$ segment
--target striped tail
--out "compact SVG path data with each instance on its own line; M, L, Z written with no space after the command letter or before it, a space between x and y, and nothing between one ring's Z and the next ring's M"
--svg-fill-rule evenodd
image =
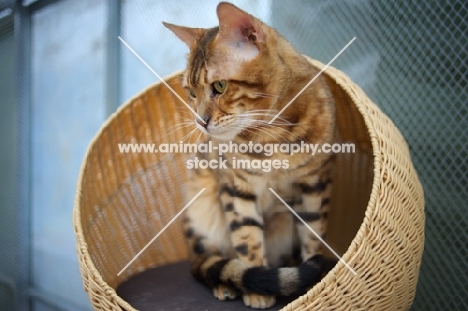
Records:
M316 255L296 267L273 268L271 267L252 267L238 259L226 259L218 256L200 255L192 260L191 271L194 277L211 288L221 284L226 284L243 293L255 293L265 295L277 295L286 296L303 293L319 281L323 270L324 260L321 255Z

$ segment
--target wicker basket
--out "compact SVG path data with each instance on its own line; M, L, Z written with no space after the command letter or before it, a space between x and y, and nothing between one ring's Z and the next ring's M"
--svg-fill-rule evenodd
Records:
M338 155L328 237L329 243L358 274L354 275L341 261L312 289L286 306L283 310L405 310L411 306L415 293L424 241L424 212L423 191L411 161L406 141L389 119L344 73L329 67L324 74L337 100L337 123L341 141L355 143L356 153ZM185 117L192 117L185 106L162 84L155 84L130 100L105 123L89 147L80 173L74 210L74 224L80 268L85 289L96 310L135 310L115 292L116 287L131 276L146 269L188 259L188 253L180 221L175 222L119 276L117 274L172 218L183 206L180 187L192 174L185 167L186 155L177 154L172 157L156 153L119 153L118 143L166 143L179 142L188 131L171 129ZM175 74L166 81L181 94L180 75ZM323 68L323 64L310 60L318 68Z

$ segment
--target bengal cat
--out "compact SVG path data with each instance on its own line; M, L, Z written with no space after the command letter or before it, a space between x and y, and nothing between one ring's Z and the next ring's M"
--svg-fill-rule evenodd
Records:
M269 157L260 152L234 152L223 154L222 158L227 164L227 169L195 169L194 176L187 188L187 200L191 199L203 188L207 188L184 213L184 226L191 252L191 271L195 278L212 288L215 297L221 300L232 299L241 294L246 307L265 309L275 304L276 295L292 295L304 292L320 280L323 262L319 240L303 223L299 221L269 189L274 189L318 235L324 236L326 231L331 184L332 155L318 152L314 157L307 153L290 154L278 152ZM290 144L304 142L318 144L333 143L335 130L335 110L332 95L323 77L319 77L297 97L287 109L269 125L274 116L294 98L318 72L288 41L258 19L229 3L220 3L217 8L219 27L209 29L191 28L163 23L190 47L187 66L181 82L187 91L187 101L203 120L195 119L194 123L205 135L205 139L217 144L224 142L265 144L274 143ZM286 160L287 168L273 169L268 172L258 168L233 168L234 161L239 159L252 161L270 159ZM198 153L199 159L218 159L218 153Z

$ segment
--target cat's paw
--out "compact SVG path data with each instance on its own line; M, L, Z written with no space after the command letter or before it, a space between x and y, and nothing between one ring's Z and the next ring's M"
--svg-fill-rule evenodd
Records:
M243 301L246 306L257 309L266 309L271 307L276 303L276 299L275 296L269 296L252 293L250 294L243 294Z
M238 294L235 290L228 286L223 284L221 284L213 288L213 295L217 298L222 301L236 298Z

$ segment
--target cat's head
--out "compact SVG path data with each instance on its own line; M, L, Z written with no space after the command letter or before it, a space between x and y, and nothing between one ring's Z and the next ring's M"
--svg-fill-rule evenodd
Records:
M261 127L265 120L270 120L275 114L274 106L277 99L276 94L279 82L276 71L277 63L282 61L273 55L271 46L275 47L278 36L275 31L253 16L228 3L220 3L217 8L219 27L209 29L191 28L164 23L164 25L176 34L190 49L187 68L184 73L182 84L187 91L188 102L205 122L195 117L199 129L215 138L223 140L231 140L244 131L252 132Z

